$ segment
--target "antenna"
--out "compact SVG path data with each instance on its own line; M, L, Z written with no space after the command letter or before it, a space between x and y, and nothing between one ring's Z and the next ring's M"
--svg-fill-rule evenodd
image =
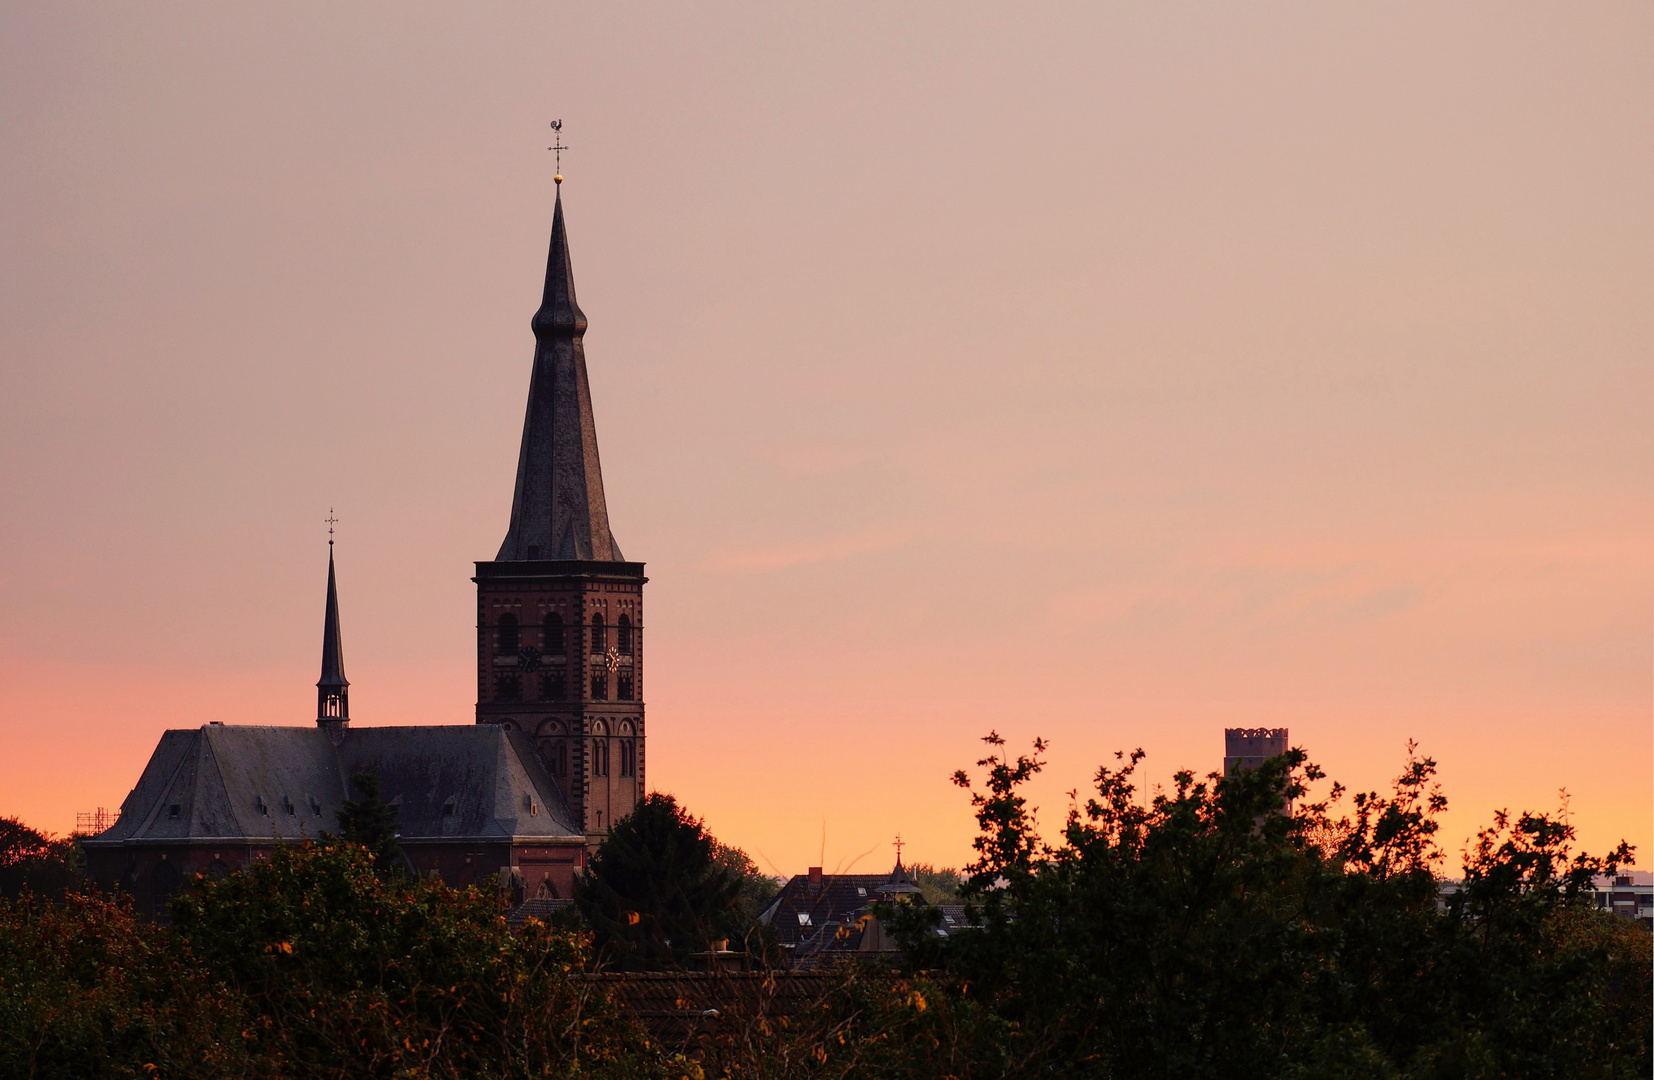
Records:
M556 153L556 171L554 175L554 181L559 187L563 180L560 165L562 151L571 148L561 143L561 134L563 122L560 118L549 123L555 135L554 145L547 149Z

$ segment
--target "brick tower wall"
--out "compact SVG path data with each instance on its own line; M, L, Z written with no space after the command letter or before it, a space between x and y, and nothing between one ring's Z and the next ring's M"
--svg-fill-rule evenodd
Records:
M570 815L595 846L616 820L630 812L645 790L645 746L642 587L646 580L641 562L569 561L477 562L478 723L504 724L531 735L567 801ZM547 628L548 615L560 619L561 643L557 640L557 624ZM601 628L593 628L592 616L601 616Z

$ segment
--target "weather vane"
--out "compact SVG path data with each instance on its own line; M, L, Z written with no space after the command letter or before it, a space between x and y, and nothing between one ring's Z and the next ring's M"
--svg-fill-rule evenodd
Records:
M556 170L553 181L558 185L562 184L563 178L560 167L561 151L571 148L561 143L561 134L563 122L560 118L550 122L550 127L555 132L554 146L547 149L556 152Z
M334 514L334 509L330 507L328 518L323 520L329 525L328 535L329 533L329 544L331 548L334 543L334 526L338 520Z
M901 862L901 852L904 842L898 833L895 838L894 845L896 849L897 859L898 866Z

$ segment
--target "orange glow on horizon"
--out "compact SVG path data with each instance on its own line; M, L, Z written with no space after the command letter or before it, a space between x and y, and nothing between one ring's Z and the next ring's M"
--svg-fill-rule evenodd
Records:
M1225 726L1279 726L1345 785L1384 791L1412 738L1441 765L1448 860L1496 808L1554 810L1565 788L1583 848L1654 844L1654 322L1654 103L1646 54L1654 9L1407 5L1289 10L1098 5L1040 11L917 5L721 12L414 8L369 2L339 9L29 6L4 16L0 313L0 812L63 833L80 811L119 806L163 730L208 722L310 724L316 700L329 507L336 507L345 662L355 723L471 723L476 691L473 562L495 554L508 521L554 192L545 121L566 118L563 196L612 531L627 556L648 563L647 776L772 871L889 865L897 832L911 861L958 865L971 859L972 810L949 776L979 758L983 733L1052 744L1034 794L1047 835L1114 751L1145 747L1149 781L1220 768Z

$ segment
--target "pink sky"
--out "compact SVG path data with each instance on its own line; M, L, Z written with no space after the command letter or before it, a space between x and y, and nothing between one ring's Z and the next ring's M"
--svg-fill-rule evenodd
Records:
M988 729L1053 744L1037 797L1049 826L1114 749L1147 748L1150 778L1219 766L1224 726L1281 726L1346 785L1384 786L1414 738L1441 763L1451 852L1498 807L1553 809L1562 788L1588 848L1629 839L1649 866L1654 635L1654 11L1646 5L1386 4L742 6L0 4L0 812L65 831L78 811L121 803L162 730L207 722L307 724L314 713L329 506L341 517L338 571L357 723L470 723L474 698L472 560L492 557L506 528L551 207L548 119L566 120L566 201L612 524L627 556L648 561L650 777L769 867L886 866L898 830L912 859L963 863L974 830L965 796L947 782Z

